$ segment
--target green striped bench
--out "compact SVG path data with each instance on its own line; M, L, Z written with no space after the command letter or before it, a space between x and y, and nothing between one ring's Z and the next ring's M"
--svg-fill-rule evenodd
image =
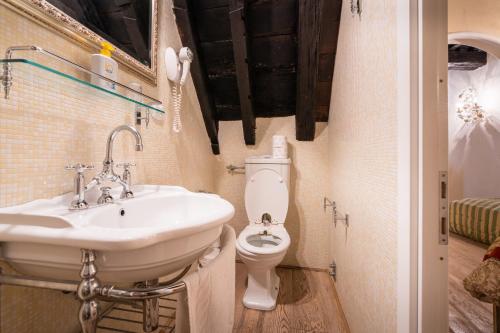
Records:
M500 236L500 199L489 199L468 198L457 200L450 202L449 219L450 231L468 238L488 245L492 243L496 238Z

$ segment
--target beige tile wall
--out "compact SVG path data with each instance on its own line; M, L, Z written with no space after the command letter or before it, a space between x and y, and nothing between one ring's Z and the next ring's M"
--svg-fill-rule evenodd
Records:
M0 99L0 207L53 196L72 190L73 173L64 170L65 164L78 162L93 163L99 168L104 157L106 137L113 128L122 124L133 124L133 108L124 103L108 100L92 94L88 89L77 89L71 84L52 79L46 82L51 76L26 72L21 73L18 67L14 72L15 77L11 100ZM184 91L182 118L185 126L181 134L171 133L171 114L161 120L153 120L148 128L140 127L144 142L144 152L133 151L132 137L124 133L117 139L115 161L133 161L138 164L133 174L135 183L178 184L193 190L215 191L213 178L215 162L206 133L193 86L190 80ZM78 330L77 316L78 302L70 295L55 292L8 287L1 287L1 307L0 324L1 332L31 333L74 332ZM57 34L41 27L11 11L0 2L0 52L12 45L36 44L55 52L88 67L90 50L83 49ZM160 60L167 44L179 48L180 42L171 7L171 0L160 1ZM163 64L159 61L160 73L158 88L144 84L144 91L163 100L169 112L169 84L165 77ZM138 81L137 77L125 72L120 72L120 82ZM54 65L46 59L38 57L41 62ZM94 172L88 172L87 177L92 177Z
M248 223L244 202L245 174L230 175L224 167L229 164L244 165L244 161L247 156L256 155L271 154L272 136L276 134L286 135L289 142L289 154L292 160L290 190L290 201L285 226L291 238L291 245L283 262L284 264L315 268L328 268L330 256L329 251L329 232L331 225L331 215L323 211L323 198L329 191L328 158L328 129L325 123L317 123L316 128L316 139L312 142L295 141L295 116L283 118L257 118L257 141L255 146L245 146L241 122L221 122L220 128L221 154L218 158L217 168L216 187L218 193L232 202L235 207L236 213L231 223L239 233Z
M329 139L331 197L336 200L341 214L350 213L350 224L348 228L339 222L332 233L332 253L337 265L337 290L352 333L377 332L396 332L397 210L397 159L396 60L396 0L380 0L376 1L363 1L363 10L361 18L351 15L349 1L344 1L341 21L338 50L336 60L330 112Z

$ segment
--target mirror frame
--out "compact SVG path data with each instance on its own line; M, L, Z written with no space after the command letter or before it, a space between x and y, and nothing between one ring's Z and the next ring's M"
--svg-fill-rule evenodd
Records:
M76 44L91 50L91 52L99 52L101 42L106 40L45 0L2 0L7 6L23 16L66 37ZM139 74L144 80L155 85L157 84L157 73L158 31L158 0L152 0L151 33L151 66L145 65L121 49L116 48L113 57L119 63L127 68L135 74Z

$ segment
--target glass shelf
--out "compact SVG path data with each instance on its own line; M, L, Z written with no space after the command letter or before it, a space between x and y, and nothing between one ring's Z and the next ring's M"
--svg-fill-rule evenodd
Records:
M88 99L96 98L95 103L102 105L106 105L115 101L120 100L127 104L132 103L137 106L144 107L160 113L165 113L161 106L161 102L146 95L142 94L120 84L116 84L116 90L109 90L100 86L91 83L84 78L79 78L73 75L67 74L55 69L31 60L25 59L0 59L0 75L2 74L4 65L8 64L10 68L11 84L10 90L15 91L17 85L21 85L27 82L40 81L39 85L44 83L48 86L57 86L59 90L71 90L76 94L80 90L87 90L82 92ZM3 91L5 82L1 82ZM60 95L66 94L62 91Z

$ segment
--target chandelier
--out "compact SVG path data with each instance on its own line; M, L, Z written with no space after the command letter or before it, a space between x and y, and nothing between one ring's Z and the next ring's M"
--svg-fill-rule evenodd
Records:
M470 87L463 90L458 96L459 101L457 107L457 116L461 119L466 123L479 121L484 119L485 115L485 111L477 102L477 92L474 88Z

